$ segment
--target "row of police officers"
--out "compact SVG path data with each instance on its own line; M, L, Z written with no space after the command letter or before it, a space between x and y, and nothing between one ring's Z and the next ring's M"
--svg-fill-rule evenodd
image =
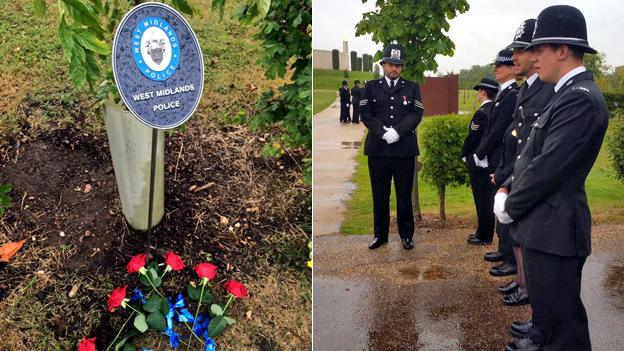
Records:
M490 274L497 276L517 275L515 279L497 289L503 296L503 303L510 306L531 304L532 320L512 322L510 333L516 337L504 350L591 350L587 316L580 294L582 269L591 249L591 217L584 186L585 180L598 155L607 127L608 115L605 102L590 73L583 66L584 54L597 52L589 46L584 15L573 6L559 5L545 8L536 19L523 21L507 48L499 52L493 64L495 79L484 78L474 89L481 104L471 120L461 156L468 169L477 215L477 228L467 239L470 245L492 244L494 231L498 234L498 250L485 254L485 260L501 263L490 269ZM386 46L381 63L385 77L366 82L360 102L361 119L368 131L364 152L368 157L374 208L374 238L368 248L376 249L387 243L390 220L389 202L391 182L395 183L397 202L397 224L403 247L408 250L413 248L414 222L411 199L415 155L419 154L416 129L422 118L423 106L418 85L401 77L405 52L399 44ZM516 78L524 78L519 86Z
M340 123L347 123L360 124L360 115L359 106L362 94L363 89L359 80L354 80L354 86L350 89L346 80L343 79L341 88L339 89L340 105ZM352 119L350 113L350 106L353 106L353 114Z

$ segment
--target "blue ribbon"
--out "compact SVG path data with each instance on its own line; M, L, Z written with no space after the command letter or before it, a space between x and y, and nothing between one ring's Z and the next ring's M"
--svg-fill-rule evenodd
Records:
M146 301L144 294L141 291L140 289L136 288L133 291L133 293L130 299L131 302L140 300L143 305L144 303L145 305Z
M189 322L193 322L194 318L190 311L189 311L185 307L185 302L182 294L180 292L176 298L176 300L173 306L177 311L176 317L176 321L180 323Z
M205 338L206 344L204 350L205 351L216 351L216 346L217 348L216 342L211 338L206 336ZM206 329L206 333L207 335L207 331Z

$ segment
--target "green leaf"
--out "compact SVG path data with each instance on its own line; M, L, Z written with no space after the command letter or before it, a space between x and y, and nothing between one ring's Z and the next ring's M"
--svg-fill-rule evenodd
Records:
M210 337L213 338L220 334L225 328L226 328L227 324L226 320L221 316L220 316L213 318L210 322L208 326L208 332Z
M105 32L103 28L101 27L99 19L82 1L78 0L61 0L67 7L70 13L75 21L95 30L100 34L104 34Z
M146 317L143 313L139 313L135 318L133 323L134 327L142 333L143 333L148 330L148 326L146 321Z
M146 275L140 274L139 274L138 278L139 282L143 284L143 285L147 287L151 287L149 280Z
M123 347L122 351L137 351L137 350L134 345L133 345L129 343L125 343Z
M232 318L225 316L224 315L224 319L225 319L228 326L233 325L235 324L235 320Z
M210 314L213 316L222 316L223 314L223 310L220 305L216 304L212 304L210 307Z
M148 312L153 312L157 311L161 308L161 304L162 300L158 295L152 295L146 302L143 306L143 309Z
M166 323L164 317L160 312L156 311L157 312L153 312L148 315L146 320L148 325L152 328L160 332L161 332L165 331L166 327Z
M150 279L154 286L154 287L158 287L161 285L162 281L157 272L156 269L152 268L150 268L147 274L148 274Z
M193 15L193 10L186 0L172 0L172 3L173 7L182 12L189 15Z
M214 299L213 295L206 289L205 290L201 300L202 304L204 304L208 305L212 303Z
M258 1L257 4L259 11L259 15L262 17L266 17L270 8L271 2L271 0L256 0Z
M198 301L200 297L200 288L195 287L190 284L187 287L187 294L190 299L194 301Z
M160 310L163 315L167 315L169 312L170 308L167 300L165 299L161 299L161 305Z
M60 39L62 48L65 56L67 60L71 62L72 54L75 43L74 41L73 34L70 28L69 28L65 19L64 13L61 18L58 30L59 39Z
M94 30L86 28L81 28L74 31L77 40L84 48L92 51L98 54L105 55L111 55L111 49L108 44L103 40L99 39L97 34Z
M81 61L79 57L78 50L74 50L71 60L70 65L70 77L74 84L79 88L85 84L86 80L86 75L87 73L82 61Z
M46 7L45 0L33 0L34 14L37 16L42 17L45 15L46 11Z

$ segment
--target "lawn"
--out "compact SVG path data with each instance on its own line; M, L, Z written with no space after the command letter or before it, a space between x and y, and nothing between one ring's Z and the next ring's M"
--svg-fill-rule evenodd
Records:
M94 98L85 92L76 90L69 81L68 66L57 36L58 3L47 1L47 15L41 18L33 15L32 0L0 1L0 58L4 64L0 72L0 171L0 185L10 183L12 204L0 217L0 244L26 239L26 243L8 263L0 262L0 350L22 351L75 350L82 337L97 337L97 350L104 350L130 313L120 308L113 313L107 311L107 298L113 288L128 284L129 296L138 285L137 274L126 274L126 265L131 256L146 251L145 233L129 228L122 214L104 123L93 106ZM166 250L174 250L186 263L184 271L167 273L162 291L170 297L186 289L186 283L198 280L192 267L209 260L219 268L213 285L216 303L225 304L223 281L233 278L246 284L250 297L234 303L227 313L237 322L216 338L219 350L302 350L311 348L311 272L308 267L311 214L311 188L304 184L301 166L310 155L303 150L289 150L282 159L262 157L265 142L281 132L277 127L259 131L226 122L240 112L255 113L259 93L281 82L267 80L258 64L259 44L252 38L256 28L239 24L233 13L240 4L228 1L222 22L207 1L192 0L192 6L201 13L187 18L198 37L205 64L204 92L199 107L184 129L165 134L165 218L154 228L152 240L154 258L161 261ZM138 336L137 349L170 350L168 338L153 331ZM190 190L204 186L202 191Z
M589 203L594 221L599 222L624 222L624 187L621 181L617 180L609 160L605 145L603 144L600 154L587 179L586 186ZM367 164L367 157L363 155L362 147L356 157L357 165L353 180L356 187L347 203L347 214L341 228L341 233L352 234L371 234L373 223L372 200ZM470 188L466 186L446 188L446 206L447 216L464 217L468 219L475 217L474 205ZM438 216L439 204L436 188L421 178L419 182L419 192L421 209L423 214L434 216ZM396 202L393 189L391 197L391 207L392 215L395 215ZM422 129L433 117L428 117L423 120L418 131L420 137ZM616 123L612 119L611 123Z
M313 106L313 113L317 113L330 106L333 101L337 98L337 92L341 85L342 80L347 80L350 88L353 86L353 80L360 80L363 84L365 80L369 80L374 79L374 74L371 72L359 72L349 71L347 79L344 76L344 71L336 70L314 69L313 72L313 97L314 101Z
M469 114L471 114L478 108L480 104L477 99L475 90L459 90L459 97L458 101L459 107L459 111Z

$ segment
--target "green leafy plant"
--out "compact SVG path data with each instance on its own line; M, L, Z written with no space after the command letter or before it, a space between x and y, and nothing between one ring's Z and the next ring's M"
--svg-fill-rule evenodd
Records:
M386 1L376 1L377 10L364 13L362 19L356 26L356 35L372 34L372 40L376 43L387 45L396 40L405 49L406 62L404 66L403 76L409 79L421 79L425 71L436 71L438 66L435 60L435 55L453 56L455 45L447 35L450 27L448 20L454 18L457 14L467 12L470 6L466 0L428 0L407 2L402 0L388 0ZM378 51L375 56L375 61L381 59L382 52ZM363 4L370 0L362 0Z
M97 98L97 106L108 100L120 100L113 78L111 66L111 43L114 35L114 31L124 12L132 5L138 4L140 1L106 0L58 0L59 16L58 36L68 66L70 79L79 90L85 88ZM186 0L171 0L170 4L179 11L192 15L193 10ZM47 12L45 0L33 0L34 13L39 16L44 16Z
M613 119L611 123L611 130L607 139L607 149L615 171L616 177L624 182L624 115L621 116Z
M422 160L423 164L421 173L423 178L433 184L437 187L440 204L440 220L446 221L445 200L445 191L447 186L460 185L468 184L468 175L464 163L459 157L467 131L466 127L468 123L467 119L454 115L448 116L439 116L432 119L432 120L423 131L421 142L424 148Z
M4 211L12 206L12 199L10 195L11 189L12 191L12 186L9 184L0 184L0 218L4 213Z

